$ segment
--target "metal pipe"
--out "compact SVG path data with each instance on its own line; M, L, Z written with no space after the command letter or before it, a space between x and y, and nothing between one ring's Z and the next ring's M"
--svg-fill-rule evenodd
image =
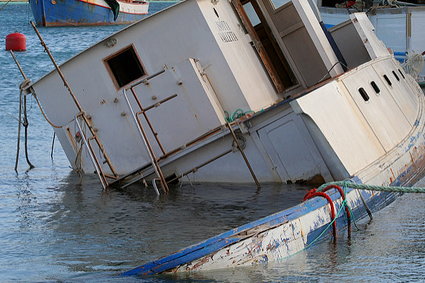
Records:
M257 187L259 188L261 187L259 182L244 152L239 143L231 125L227 122L226 124L230 131L234 141L244 160L255 182Z
M159 139L158 136L157 132L154 129L151 123L149 118L147 116L142 105L135 92L133 88L130 89L136 102L138 105L151 131L154 136L156 141L160 148L162 152L162 154L165 154L166 152ZM137 114L136 115L137 117Z
M132 115L133 119L136 123L139 133L143 141L148 152L148 154L150 158L155 171L158 177L160 178L161 184L165 193L168 193L169 189L167 183L159 165L154 152L147 138L146 133L143 128L139 120L133 110L130 103L125 90L123 90L123 95L129 108Z
M27 80L28 79L22 68L13 51L14 50L9 50L9 51L17 66L20 72L24 79L25 80Z
M134 88L134 87L139 85L143 83L145 83L149 80L159 75L160 75L166 71L165 66L164 69L145 78L138 82L131 85L130 87L126 88L126 90Z
M168 157L183 150L184 149L197 143L204 139L216 133L221 130L222 130L222 127L220 126L204 134L185 144L180 147L168 152L164 155L159 158L160 160Z
M180 175L176 177L169 181L170 183L183 177L191 173L195 172L199 169L218 159L227 154L233 151L231 150L229 150L225 152L199 165L188 171L187 171Z
M92 149L86 138L86 137L78 120L78 117L76 117L75 120L78 128L81 134L81 136L87 148L93 164L96 170L96 172L100 180L104 190L108 187L108 184L102 173L102 172L100 169L100 165L98 162L98 161L91 150L93 150Z
M114 175L117 176L117 175L108 156L105 151L102 144L100 142L97 138L95 133L85 115L83 109L77 99L68 83L65 78L60 68L56 62L54 58L44 41L41 35L35 25L34 22L30 21L30 22L38 37L44 49L50 58L63 82L77 108L80 113L77 116L81 115L83 119L87 125L92 135L96 137L96 141L103 154L105 159L108 164L109 167Z
M151 109L159 106L159 105L164 103L178 96L176 95L178 94L173 94L175 95L172 95L164 99L163 99L156 103L144 109L141 110L144 112L145 112Z
M44 49L50 58L63 82L65 87L66 87L74 102L79 112L82 112L83 110L76 97L71 89L62 72L44 41L41 35L35 25L33 21L29 21L35 31Z

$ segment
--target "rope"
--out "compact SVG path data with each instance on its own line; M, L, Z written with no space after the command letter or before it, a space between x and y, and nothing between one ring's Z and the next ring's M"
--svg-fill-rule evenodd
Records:
M55 124L48 118L41 105L35 92L33 91L32 93L39 107L40 111L45 119L52 127L57 128L61 128L64 126L60 126Z
M225 120L230 123L238 119L247 115L252 114L255 112L250 110L246 111L243 111L245 110L238 108L240 109L235 110L235 112L233 112L231 116L229 113L230 112L224 111L225 116Z
M321 191L326 187L330 185L337 185L342 187L346 187L354 189L366 190L375 191L389 192L410 193L425 193L425 187L415 187L393 186L380 186L374 185L360 184L354 183L350 181L338 181L336 182L331 182L321 185L317 190L317 191Z
M20 145L20 141L21 125L24 126L24 148L26 160L31 170L34 166L30 161L28 155L28 127L29 125L27 117L26 97L24 94L28 87L29 87L30 81L29 79L25 79L19 86L20 91L19 98L19 113L18 120L19 122L18 127L17 148L14 171L17 172L18 163L19 161Z
M335 206L330 196L323 192L318 192L314 189L312 190L311 190L305 195L303 200L305 201L314 197L319 196L325 198L328 202L331 208L331 217L333 228L333 235L335 241L337 233L336 235L337 230L336 223L335 218L336 220L335 210Z
M336 185L329 185L323 189L323 192L325 192L333 188L338 190L341 196L344 201L346 200L346 194L345 192L340 186ZM351 225L351 216L350 209L347 204L345 207L347 217L348 231L350 231Z
M19 105L18 124L18 129L17 144L16 157L15 162L15 166L14 168L15 172L19 172L17 170L18 166L20 149L20 139L22 120L22 97L23 95L21 85L20 87L19 101Z
M320 192L325 191L334 186L339 186L344 188L343 194L344 194L343 200L337 212L335 217L330 221L324 230L311 242L301 250L293 254L286 257L287 258L294 256L313 245L322 238L331 226L335 227L334 223L339 217L341 213L344 208L349 210L351 217L357 229L359 229L356 224L356 220L353 212L350 207L349 207L345 198L345 189L348 188L363 190L367 190L389 192L415 193L425 193L425 188L421 187L414 187L392 186L383 186L360 184L354 183L351 181L338 181L336 182L332 182L326 183L322 185L317 189L310 190L306 195L305 198L310 198L316 195ZM341 193L339 189L337 190Z

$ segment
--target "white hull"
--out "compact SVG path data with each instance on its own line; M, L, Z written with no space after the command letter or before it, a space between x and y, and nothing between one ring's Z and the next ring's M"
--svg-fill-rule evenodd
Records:
M296 79L281 92L278 85L259 60L271 64L252 49L251 40L240 27L240 21L232 10L231 4L219 2L216 6L204 0L184 2L127 28L81 53L61 67L80 104L73 107L74 101L53 71L32 86L51 121L60 126L55 131L72 166L88 173L97 173L105 187L120 180L127 184L141 180L161 179L204 182L252 183L256 179L260 182L323 182L359 176L362 182L391 183L404 166L410 166L414 161L401 145L405 140L415 139L413 133L422 121L423 95L414 80L402 71L401 67L373 33L373 28L364 14L352 15L351 21L334 29L332 34L347 62L350 71L344 72L312 9L307 2L295 1L284 5L275 21L289 17L298 17L286 27L274 26L282 29L276 39L284 54L288 54L288 63ZM141 79L131 78L121 85L108 64L109 59L127 50L134 51L123 60L139 60ZM240 108L253 113L230 124L244 152L239 150L225 120L225 112L233 113ZM186 14L197 14L181 22L181 17ZM401 158L406 161L400 165L393 162ZM187 37L187 41L175 41L180 37ZM418 150L417 157L422 156L422 150ZM211 15L211 6L217 11Z

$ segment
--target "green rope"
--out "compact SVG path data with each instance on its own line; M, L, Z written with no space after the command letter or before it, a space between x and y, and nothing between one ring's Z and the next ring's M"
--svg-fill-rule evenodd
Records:
M321 185L317 190L317 191L321 191L326 187L330 185L335 185L356 189L367 190L376 191L391 192L412 193L425 193L425 188L423 187L414 187L392 186L380 186L374 185L360 184L354 183L350 181L339 181L335 182L331 182Z
M248 114L254 113L255 112L250 110L246 111L243 111L245 110L238 108L240 109L235 110L232 114L231 116L229 113L230 112L224 111L225 116L225 120L230 123L231 122L235 121L235 120L240 118Z
M346 195L346 188L377 191L391 192L414 193L425 193L425 188L421 187L414 187L392 186L381 186L361 184L354 183L350 181L339 181L335 182L331 182L321 185L316 191L321 191L325 188L330 185L336 185L342 187L344 191L344 195ZM287 259L296 255L310 247L320 240L323 236L329 229L332 225L339 217L343 209L347 206L350 212L355 227L359 230L356 224L355 216L352 210L348 205L347 200L343 200L339 208L335 217L332 221L328 223L325 229L311 242L302 249L292 254L282 258L282 260Z
M348 207L346 199L341 202L340 208L339 208L335 217L331 222L329 222L326 228L311 242L306 246L303 248L305 249L309 248L311 246L321 238L329 229L332 224L337 220L345 206L347 206Z
M281 258L281 260L285 260L294 256L302 252L307 249L313 245L323 237L323 236L329 229L336 220L337 220L345 206L348 206L346 200L345 200L341 202L341 206L339 208L335 217L332 221L328 223L325 229L311 242L303 248L300 250L296 252L285 257Z

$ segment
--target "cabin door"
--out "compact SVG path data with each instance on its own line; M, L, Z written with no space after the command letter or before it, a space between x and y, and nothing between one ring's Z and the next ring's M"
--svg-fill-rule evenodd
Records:
M324 35L312 5L309 0L298 0L294 1L284 0L258 0L264 11L278 43L286 55L291 58L291 67L296 71L299 82L305 87L309 87L321 81L328 73L328 69L324 63L323 58L327 56L330 51L323 50L323 46L320 45L320 40ZM312 22L316 22L315 26ZM306 27L309 26L309 31Z
M281 93L287 89L297 84L295 77L288 63L275 39L271 30L256 0L232 0L232 3L248 33L250 34L255 48L278 94Z

